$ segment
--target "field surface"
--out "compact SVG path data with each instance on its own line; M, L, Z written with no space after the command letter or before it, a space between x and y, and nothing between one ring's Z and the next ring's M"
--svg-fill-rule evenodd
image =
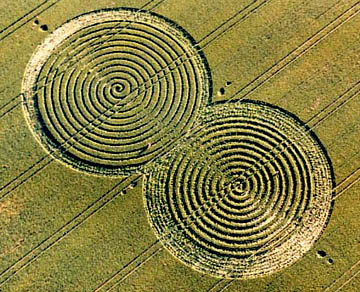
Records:
M360 291L360 41L360 0L226 0L220 1L128 0L46 0L1 0L0 5L0 292L39 291L195 291L355 291ZM331 181L331 198L323 204L332 204L325 228L306 253L284 269L259 277L231 278L235 270L222 263L217 270L199 259L199 265L183 264L197 259L197 254L189 256L178 253L178 243L186 245L185 237L170 227L167 217L156 213L169 199L180 214L189 212L190 216L198 216L187 224L205 240L212 241L205 231L207 212L224 200L210 205L189 211L160 193L166 188L159 179L168 174L174 176L174 189L166 190L175 196L182 186L177 186L177 175L184 175L192 166L194 175L199 167L206 164L208 177L199 171L199 182L191 177L180 182L189 183L189 201L193 185L210 177L221 184L223 177L214 170L208 158L212 151L199 146L197 137L223 140L211 132L191 131L197 127L213 123L215 129L235 101L250 107L239 119L252 119L251 110L254 105L268 105L274 110L264 111L269 117L266 122L283 131L290 116L314 134L322 149L331 162L331 169L321 168L323 156L319 155L318 164L305 163L311 171L321 171L332 178L324 182L324 191ZM128 111L128 121L117 112L104 122L92 121L90 114L78 120L61 116L58 123L53 123L61 106L47 102L47 96L64 94L72 105L72 93L88 95L83 88L88 87L90 92L99 92L84 81L80 90L70 74L78 74L78 80L110 74L105 57L98 63L103 67L96 74L91 71L92 61L78 63L70 50L48 52L70 61L69 66L51 60L66 72L60 79L49 80L53 87L47 91L47 83L41 83L54 73L50 63L45 65L35 85L46 88L38 94L34 110L29 106L32 95L31 75L39 72L27 66L37 48L54 30L75 17L95 10L131 7L124 31L143 31L141 26L132 25L131 14L141 9L168 19L187 32L179 45L169 36L162 36L173 50L174 57L156 48L166 66L149 86L147 80L122 98L123 85L114 85L112 94L121 100L137 94L156 109L156 101L149 97L167 98L170 91L174 99L161 107L166 113L160 122L147 116L146 107L136 113L137 121ZM95 45L83 46L79 54L98 52L111 55L111 46L122 42L108 26L115 20L107 19L108 23L84 32L83 41L94 40ZM117 137L110 122L140 126L123 133L133 133L137 142L112 150ZM289 146L300 157L307 137L294 139ZM45 113L52 137L36 123L38 112ZM296 191L297 196L315 184L317 176L307 177L304 169L304 187ZM279 153L279 163L290 163L285 171L292 174L292 158L281 158L289 149ZM270 114L278 109L289 114L283 123ZM303 176L298 174L282 186L298 185ZM168 22L147 20L148 22L167 29ZM63 40L69 48L76 47L76 38ZM126 156L126 170L115 170ZM82 132L81 126L88 118L91 128ZM214 142L214 150L221 152L226 148ZM65 94L60 83L70 79ZM168 75L173 77L173 83L163 84ZM162 240L170 234L181 240ZM29 87L24 92L23 80L28 80ZM257 135L255 131L249 134L237 133L245 137ZM87 107L86 101L73 112ZM79 143L67 148L69 140ZM248 177L256 176L259 169L255 169ZM227 224L231 215L218 224ZM181 163L187 159L191 162L185 167ZM219 278L219 271L230 277ZM189 153L196 150L195 161ZM269 179L278 188L277 180ZM217 246L227 245L220 240ZM227 252L232 253L230 242ZM317 201L311 197L309 204ZM131 54L138 54L135 47Z

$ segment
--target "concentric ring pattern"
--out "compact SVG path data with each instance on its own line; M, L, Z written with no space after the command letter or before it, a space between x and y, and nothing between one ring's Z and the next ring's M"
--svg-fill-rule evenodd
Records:
M52 155L76 168L96 173L111 174L127 174L139 170L143 165L168 148L169 144L189 129L195 121L199 109L208 102L210 87L210 75L204 56L195 46L195 42L184 30L168 20L152 13L129 9L118 9L93 12L76 18L56 29L39 47L31 58L24 75L23 90L25 97L25 112L32 129L41 142Z
M251 278L272 273L287 267L303 256L310 248L325 227L331 211L333 179L330 162L314 133L296 118L282 110L266 104L247 101L214 106L207 109L200 119L200 125L194 135L165 156L157 160L147 168L146 197L145 201L149 219L159 238L174 256L194 268L218 277L233 278Z

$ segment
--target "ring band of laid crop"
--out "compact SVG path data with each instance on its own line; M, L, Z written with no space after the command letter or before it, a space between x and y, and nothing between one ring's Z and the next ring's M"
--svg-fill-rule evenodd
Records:
M36 136L47 150L57 158L78 169L101 174L127 174L138 171L149 161L167 148L170 142L190 129L197 117L199 109L208 103L211 79L205 58L195 46L195 41L181 28L170 21L153 13L129 9L114 9L94 12L77 17L62 25L46 38L33 55L25 71L22 88L25 98L25 111L28 121ZM108 39L102 38L106 34Z
M303 256L310 248L325 228L332 206L333 176L329 160L315 135L301 121L280 109L261 103L247 101L218 105L208 108L200 117L201 129L181 147L154 161L147 169L147 180L144 192L146 197L145 202L149 219L157 235L172 254L195 269L218 277L235 278L251 278L272 273L287 267Z

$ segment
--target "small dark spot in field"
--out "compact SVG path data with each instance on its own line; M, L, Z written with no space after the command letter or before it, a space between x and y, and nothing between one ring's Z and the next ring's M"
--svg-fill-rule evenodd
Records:
M48 31L49 29L47 25L45 24L40 26L40 30L44 31Z
M334 262L334 260L330 258L329 258L327 262L329 263L327 264L333 264Z
M219 92L218 90L218 95L223 96L225 93L225 88L220 88Z
M128 187L129 190L130 188L130 190L135 188L137 186L137 182L135 181L136 182L132 182Z
M9 165L1 165L0 170L0 172L5 171L8 169L9 169Z
M233 83L231 81L227 81L226 84L226 86L229 86Z
M40 23L38 19L35 19L33 23L35 25L39 25L39 23Z
M321 250L320 249L317 253L318 256L322 258L326 256L327 255L325 251Z

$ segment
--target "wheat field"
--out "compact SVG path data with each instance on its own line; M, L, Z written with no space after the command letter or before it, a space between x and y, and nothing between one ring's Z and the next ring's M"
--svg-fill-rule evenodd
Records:
M182 291L186 292L243 291L359 291L360 281L360 146L360 35L360 1L346 0L227 0L221 1L127 0L37 0L2 0L0 7L0 291Z

